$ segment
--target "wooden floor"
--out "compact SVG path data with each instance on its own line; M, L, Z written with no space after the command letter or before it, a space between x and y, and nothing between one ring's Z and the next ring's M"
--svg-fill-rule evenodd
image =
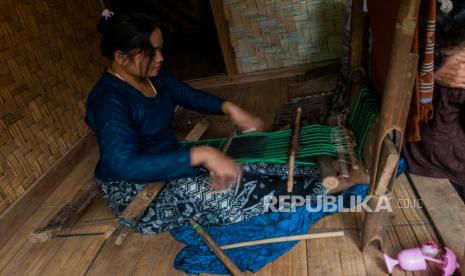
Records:
M152 235L131 234L121 247L116 247L111 239L105 242L102 236L86 236L59 238L40 244L33 244L27 240L28 234L59 209L61 205L70 200L81 185L91 178L98 155L96 148L85 155L80 163L36 212L29 218L20 231L0 249L0 275L186 275L172 267L173 260L183 245L177 242L167 233ZM342 230L346 233L344 237L301 242L288 253L262 269L257 275L387 275L379 250L370 247L363 255L358 248L362 218L360 213L342 213L322 219L311 228L311 232ZM281 79L231 86L210 90L235 102L265 119L266 127L270 126L280 105L287 100L289 86L293 84L294 79ZM393 256L402 248L409 248L430 240L439 242L435 232L423 209L422 208L396 208L386 241L386 252ZM409 181L406 176L402 176L397 180L393 205L412 205L416 198ZM89 206L81 221L94 221L114 217L100 197ZM231 129L230 123L223 117L212 117L213 123L206 136L211 137L226 135ZM396 270L394 275L413 275ZM430 275L427 271L415 275Z

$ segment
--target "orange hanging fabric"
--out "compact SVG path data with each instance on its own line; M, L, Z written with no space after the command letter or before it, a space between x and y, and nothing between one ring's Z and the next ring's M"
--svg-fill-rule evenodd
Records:
M434 61L435 39L436 15L436 0L425 0L421 2L420 12L419 27L417 25L417 37L415 42L414 40L413 50L419 53L421 62L415 83L406 131L406 140L410 142L418 141L421 139L420 126L419 128L420 121L427 121L431 119L433 115L434 74ZM417 47L419 42L422 47Z

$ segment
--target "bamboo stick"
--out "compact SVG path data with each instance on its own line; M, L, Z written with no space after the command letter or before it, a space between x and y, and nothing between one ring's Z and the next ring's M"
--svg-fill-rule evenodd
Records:
M291 241L302 240L322 238L326 238L344 236L344 232L342 231L335 231L337 232L318 233L314 234L310 234L290 236L274 238L260 240L252 241L237 243L221 246L219 247L222 249L229 249L242 247L273 243L282 242L287 242Z
M300 125L300 119L302 111L302 107L298 107L296 116L295 121L293 135L290 147L289 162L289 169L287 185L287 192L291 193L293 189L294 168L295 162L295 158L298 152L299 145Z
M234 127L232 131L229 135L225 143L222 151L225 153L227 152L234 138L237 134L237 127Z
M226 267L232 274L233 275L242 275L241 271L228 256L216 243L211 236L206 233L203 229L194 219L190 218L189 217L189 222L194 229L204 241L213 252L223 263Z

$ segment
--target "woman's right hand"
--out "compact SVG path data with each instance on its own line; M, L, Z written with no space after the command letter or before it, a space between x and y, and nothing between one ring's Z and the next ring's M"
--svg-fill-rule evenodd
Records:
M215 190L227 189L232 185L240 174L240 168L230 157L214 148L206 146L201 146L197 147L193 147L191 150L191 164L194 166L198 166L202 165L210 171L210 177L214 180L211 183L211 188Z

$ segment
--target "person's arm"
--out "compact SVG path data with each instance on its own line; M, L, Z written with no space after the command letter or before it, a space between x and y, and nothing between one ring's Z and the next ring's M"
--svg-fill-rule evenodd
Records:
M157 181L168 180L184 177L195 176L197 172L195 166L203 166L209 170L211 174L215 176L215 181L212 188L217 189L222 189L228 186L239 173L239 167L225 154L213 148L205 146L195 147L189 150L179 150L155 154L140 152L138 146L138 138L131 121L129 111L124 102L117 98L107 98L96 105L96 109L89 113L88 121L96 134L100 150L101 166L110 171L113 176L119 179L134 182L144 183Z
M100 151L100 165L113 176L119 179L134 182L138 182L142 183L165 180L169 180L181 177L193 176L198 172L191 164L190 150L180 150L157 154L140 152L138 144L138 137L130 118L130 112L124 102L116 97L112 97L99 100L93 105L95 109L88 113L90 124L96 135Z
M175 103L180 105L180 106L194 110L204 114L226 114L230 117L234 124L238 126L241 131L252 130L259 131L263 131L263 122L258 118L252 115L235 104L231 102L227 101L203 91L195 89L183 82L175 78L166 72L162 72L160 76L164 84L168 86L172 97Z
M224 113L228 115L234 124L234 125L238 126L239 130L246 132L252 132L256 131L258 132L263 131L264 127L263 121L259 118L249 113L233 103L228 101L224 101L222 105L222 109Z
M204 91L196 89L185 83L175 78L175 77L164 71L161 71L158 76L164 87L169 90L169 93L175 104L179 105L186 108L196 111L203 114L223 114L221 107L224 101L222 98L212 95Z

